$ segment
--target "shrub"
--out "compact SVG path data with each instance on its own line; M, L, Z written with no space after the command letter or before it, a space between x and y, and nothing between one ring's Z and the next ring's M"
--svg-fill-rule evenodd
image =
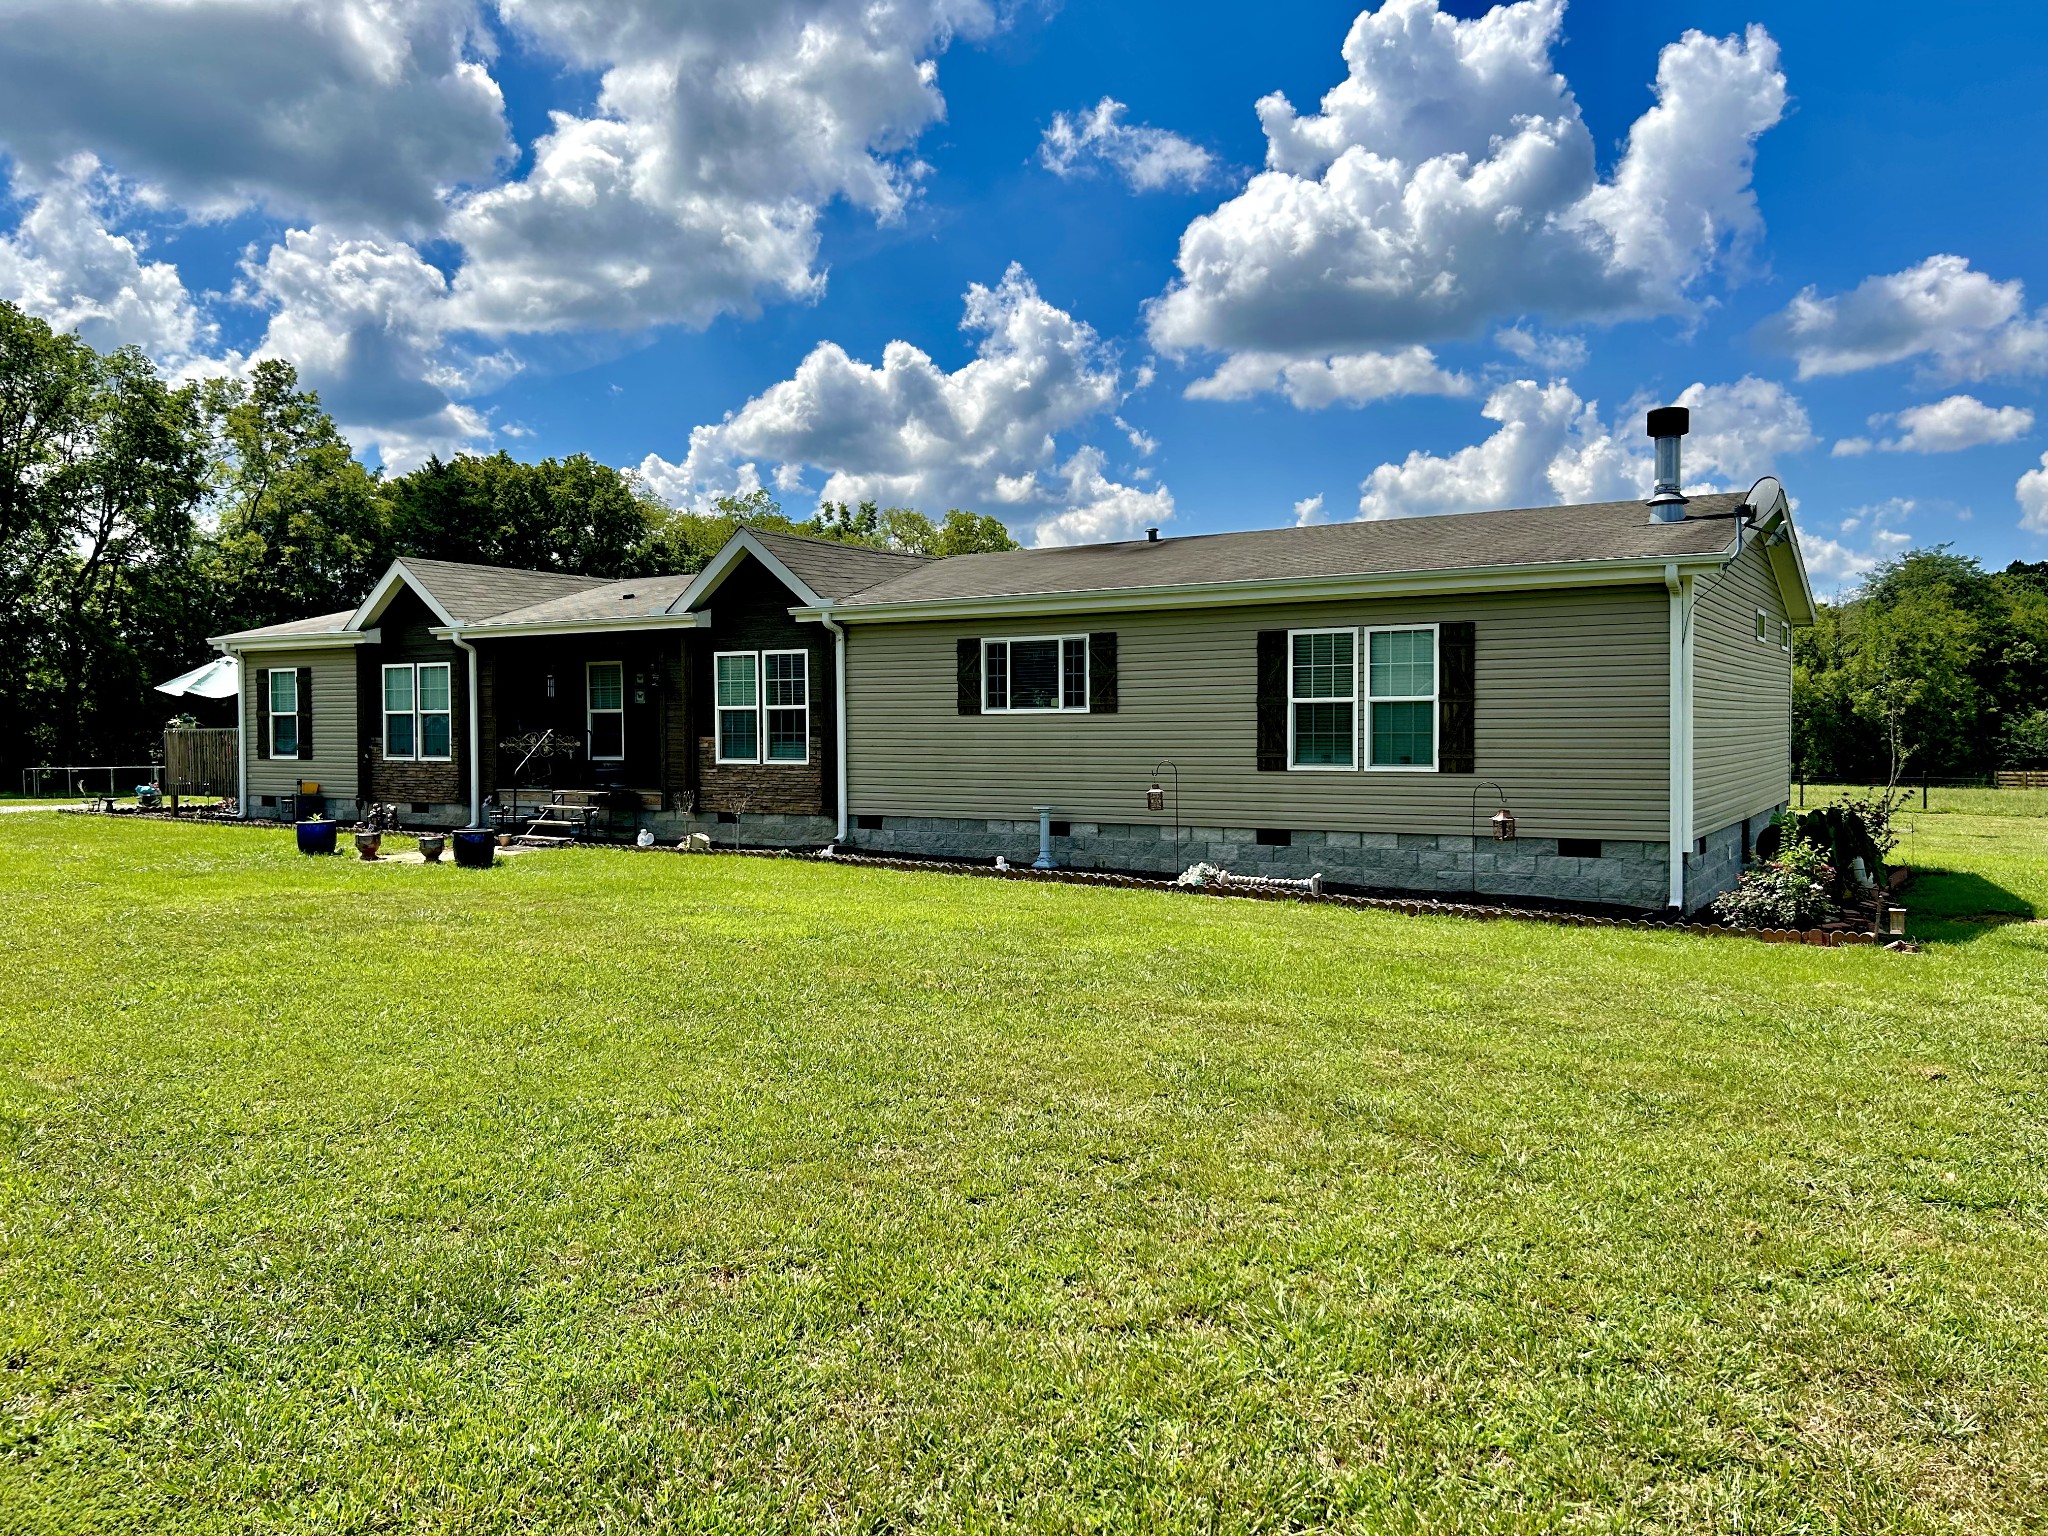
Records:
M1807 928L1829 915L1835 871L1820 848L1803 838L1792 837L1777 857L1742 875L1737 888L1718 897L1713 908L1725 921L1740 927Z

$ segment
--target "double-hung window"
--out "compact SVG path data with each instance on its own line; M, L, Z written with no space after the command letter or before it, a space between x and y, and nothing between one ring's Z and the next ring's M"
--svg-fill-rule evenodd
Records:
M298 672L289 668L274 668L269 672L270 754L273 758L293 759L298 757L300 736L299 723Z
M1437 765L1438 668L1436 626L1290 631L1289 640L1288 697L1289 766L1301 770L1350 770L1433 771Z
M808 652L801 650L718 652L713 657L716 722L716 759L720 764L765 763L803 765L809 762L809 706Z
M988 713L1087 712L1089 705L1089 655L1086 635L987 640L983 642L983 710Z
M808 654L802 650L762 652L764 736L767 761L803 764L808 761Z
M586 727L589 756L592 761L622 761L624 757L624 710L623 663L616 661L588 663L586 667Z
M448 663L389 664L382 667L382 702L384 725L384 757L388 760L449 760L452 756L452 669Z
M1435 627L1368 630L1369 764L1374 769L1436 769L1437 676Z
M1298 769L1350 769L1356 762L1357 631L1351 629L1290 632L1289 703L1290 763Z

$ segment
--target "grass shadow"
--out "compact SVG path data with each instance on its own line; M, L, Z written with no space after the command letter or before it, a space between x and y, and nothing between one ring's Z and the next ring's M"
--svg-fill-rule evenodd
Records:
M1999 926L2033 920L2038 914L2032 901L1976 873L1937 868L1918 869L1904 894L1912 936L1936 942L1968 942Z

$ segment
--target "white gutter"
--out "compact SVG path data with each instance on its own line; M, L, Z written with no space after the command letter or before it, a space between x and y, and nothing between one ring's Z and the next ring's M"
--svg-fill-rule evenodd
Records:
M250 803L246 731L247 699L248 691L254 686L253 675L247 668L239 665L240 658L236 657L238 664L237 713L238 788L238 817L248 820L250 813Z
M480 740L479 657L475 647L457 630L448 631L448 639L468 655L468 740L470 760L470 828L482 826L481 799L481 767L482 745Z
M231 635L209 638L208 644L224 654L237 655L250 651L267 651L352 648L360 645L380 643L381 632L376 629L355 632L317 631L301 635L266 636L246 638Z
M1651 583L1673 568L1689 575L1719 568L1729 556L1727 548L1672 557L1621 561L1589 561L1352 576L1306 580L1291 578L1238 582L1184 584L887 603L798 606L789 610L798 619L818 619L828 607L843 622L917 621L934 619L1048 615L1057 613L1138 610L1404 596Z
M836 840L842 844L847 841L849 833L848 747L846 633L843 627L831 617L829 611L819 611L817 619L834 637L836 696L836 721L837 823Z
M1665 583L1669 597L1669 668L1668 763L1669 799L1668 824L1670 873L1669 904L1683 912L1686 903L1685 874L1694 839L1692 827L1693 773L1692 724L1692 579L1674 561L1665 567Z

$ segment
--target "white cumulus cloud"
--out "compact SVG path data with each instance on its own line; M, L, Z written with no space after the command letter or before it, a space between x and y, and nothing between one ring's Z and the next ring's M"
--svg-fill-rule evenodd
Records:
M488 67L491 40L473 0L8 0L0 49L0 143L34 174L47 175L80 151L94 152L126 177L155 184L183 207L211 216L257 202L285 215L382 220L401 226L435 226L448 188L487 181L511 150L500 90Z
M2024 472L2016 482L2015 491L2021 511L2020 526L2030 532L2048 535L2048 453L2044 453L2039 467Z
M696 427L681 465L650 455L640 474L655 491L679 506L760 484L761 465L814 467L826 473L820 500L910 505L934 514L956 506L995 514L1044 545L1126 536L1172 517L1174 499L1164 485L1148 490L1111 479L1106 453L1086 442L1062 453L1060 439L1098 421L1111 426L1123 394L1118 360L1091 327L1043 299L1020 267L1012 266L997 286L973 285L966 294L963 329L979 337L975 358L950 373L909 341L891 341L877 366L856 359L832 342L818 344L789 378L768 388L718 423Z
M1279 392L1298 408L1318 409L1337 403L1357 405L1392 396L1417 394L1460 395L1471 392L1472 384L1465 376L1440 369L1430 349L1417 345L1389 352L1371 352L1316 358L1290 359L1286 354L1247 352L1228 357L1211 376L1192 382L1184 392L1191 399L1238 400L1263 392Z
M1868 277L1844 295L1824 296L1810 286L1760 328L1761 338L1795 358L1800 378L1845 374L1914 359L1922 360L1931 374L1948 379L1973 380L2048 372L2048 317L2026 312L2023 286L2018 280L1996 281L1959 256L1941 253L1901 272Z
M100 350L131 344L141 347L166 370L176 373L201 364L203 353L216 342L214 326L202 316L173 264L146 259L142 237L114 231L125 210L127 191L91 155L80 154L67 161L50 180L40 183L18 174L14 190L32 199L13 233L0 237L0 295L61 330L74 331Z
M1325 95L1318 113L1303 115L1278 93L1257 103L1268 144L1266 168L1237 196L1189 224L1180 242L1177 280L1148 308L1149 339L1162 351L1326 357L1470 336L1509 316L1603 321L1687 310L1702 276L1761 229L1751 179L1755 140L1781 117L1787 95L1774 41L1758 26L1729 39L1688 32L1659 55L1655 105L1633 124L1622 159L1604 180L1579 106L1550 58L1562 22L1563 0L1521 0L1466 21L1442 13L1434 0L1392 0L1357 17L1343 45L1348 76Z
M596 7L574 0L499 0L505 17L538 46L603 75L595 110L587 116L556 112L525 178L477 193L454 211L449 231L466 253L454 294L464 325L498 333L705 323L722 313L754 314L763 299L804 299L820 292L818 219L825 204L841 198L887 221L900 215L926 169L909 152L919 133L944 115L934 58L958 32L986 32L996 20L986 0L773 0L678 7L644 1Z
M443 273L402 242L317 228L289 231L283 242L244 264L242 298L271 312L267 329L255 357L276 356L290 360L358 450L374 444L386 467L407 470L433 453L448 454L488 439L488 419L461 398L500 384L516 367L504 354L466 352L447 337L448 283Z
M1647 495L1652 479L1652 449L1644 430L1643 403L1631 402L1610 425L1601 416L1596 402L1582 400L1566 381L1518 380L1496 389L1481 412L1499 428L1483 441L1443 456L1416 451L1401 462L1377 466L1362 484L1358 512L1367 519L1632 498ZM1692 430L1684 446L1686 489L1692 493L1714 488L1719 478L1735 489L1775 470L1779 458L1811 447L1815 438L1803 405L1775 382L1748 377L1726 385L1692 384L1674 402L1691 410Z
M1065 178L1101 164L1110 167L1138 192L1199 187L1215 175L1215 160L1205 148L1169 130L1123 122L1126 105L1106 96L1087 112L1057 113L1041 140L1040 159L1044 167Z
M1954 452L1973 447L2014 441L2033 430L2034 412L2019 406L1992 407L1967 394L1957 394L1941 400L1892 413L1881 413L1870 418L1873 429L1894 423L1900 429L1895 437L1879 438L1853 437L1838 441L1831 450L1835 456L1853 456L1872 451L1928 453Z

